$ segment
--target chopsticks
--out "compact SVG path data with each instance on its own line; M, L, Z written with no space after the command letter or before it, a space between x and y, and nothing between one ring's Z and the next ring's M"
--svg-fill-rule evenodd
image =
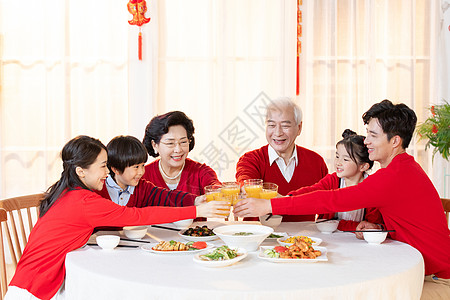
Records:
M347 230L349 231L344 230L341 232L395 232L395 230Z
M168 227L157 225L151 225L151 227L153 227L157 228L170 230L177 231L181 231L181 229L174 228Z
M272 213L269 213L268 217L264 220L267 221L273 216Z
M117 245L116 247L132 248L137 248L140 246L130 245ZM98 246L98 244L94 243L87 243L88 246Z
M137 240L125 238L120 237L122 238L119 239L123 241L137 242L148 243L152 243L149 241L141 240Z

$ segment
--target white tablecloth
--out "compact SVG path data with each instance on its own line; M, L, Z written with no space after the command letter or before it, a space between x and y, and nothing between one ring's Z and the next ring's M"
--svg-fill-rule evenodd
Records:
M239 263L224 268L207 268L194 263L192 254L153 254L139 249L117 248L109 252L102 250L96 246L88 246L68 254L66 260L66 298L71 299L241 299L409 299L420 299L424 274L424 268L422 256L417 250L406 244L388 239L382 245L371 245L362 240L357 240L353 233L336 232L332 234L321 234L310 221L301 223L283 223L275 230L287 232L292 235L297 234L319 237L324 241L320 244L328 249L328 261L312 263L274 263L262 260L257 257L258 252L250 252L248 256ZM184 241L173 231L150 227L148 232L155 242L159 239ZM211 243L218 245L223 244L219 238ZM275 245L276 242L264 242L263 245Z

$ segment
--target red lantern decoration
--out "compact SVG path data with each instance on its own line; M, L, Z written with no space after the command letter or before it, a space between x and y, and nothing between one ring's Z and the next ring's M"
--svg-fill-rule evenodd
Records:
M145 14L147 10L146 0L130 0L127 5L128 11L133 15L133 19L127 22L131 25L135 25L139 26L138 47L138 56L139 60L142 60L142 39L141 26L149 22L151 18L145 18Z

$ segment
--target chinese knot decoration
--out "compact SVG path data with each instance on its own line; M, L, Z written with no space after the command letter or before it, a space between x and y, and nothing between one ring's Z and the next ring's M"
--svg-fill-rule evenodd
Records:
M133 19L127 22L131 25L135 25L139 26L138 47L138 56L139 60L142 60L142 39L141 26L149 22L151 18L145 18L145 14L147 10L146 0L130 0L127 5L128 11L133 15Z

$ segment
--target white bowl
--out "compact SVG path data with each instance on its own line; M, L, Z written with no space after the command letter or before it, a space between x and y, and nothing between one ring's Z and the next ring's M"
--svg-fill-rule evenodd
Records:
M266 220L269 216L270 215L265 215L259 217L260 222L262 225L271 227L275 229L277 227L281 224L282 220L283 217L280 215L272 215L266 222Z
M266 226L261 225L245 224L240 225L227 225L218 227L213 230L214 233L221 238L223 242L231 248L242 248L248 251L256 251L261 243L273 232L273 228ZM240 232L253 233L249 235L233 235Z
M118 245L120 241L120 237L116 235L100 235L102 236L97 236L96 239L97 244L103 249L106 250L112 250Z
M145 236L147 232L148 226L125 226L127 227L123 227L123 231L126 237L130 238L131 239L141 239Z
M185 229L189 228L189 226L193 223L193 219L184 219L186 220L182 220L174 222L172 223L179 229Z
M329 220L329 221L318 223L316 223L316 225L317 229L323 233L328 234L330 234L336 230L338 226L339 222L339 220ZM322 220L318 220L316 221L320 221Z
M385 240L387 236L387 232L383 232L377 231L379 232L373 231L375 232L363 232L364 239L370 244L380 244Z

